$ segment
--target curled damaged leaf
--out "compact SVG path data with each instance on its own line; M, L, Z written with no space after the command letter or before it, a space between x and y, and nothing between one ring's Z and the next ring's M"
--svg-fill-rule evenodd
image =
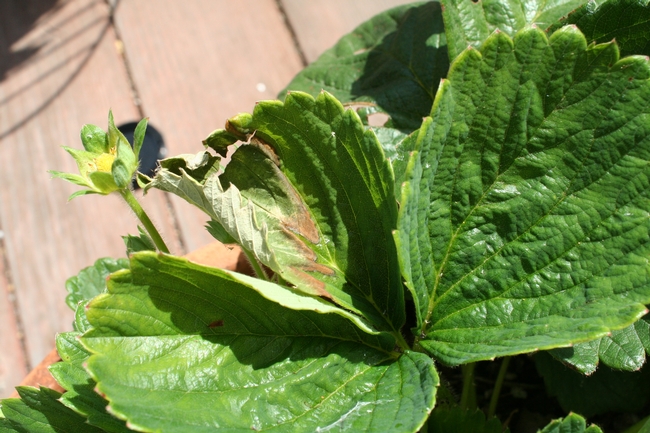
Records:
M335 272L330 268L316 263L317 256L305 243L304 239L314 244L319 243L319 234L303 202L279 169L276 161L270 160L268 150L264 153L263 146L241 146L233 156L220 180L218 174L219 159L204 152L194 155L184 155L166 160L161 165L162 169L144 190L153 187L174 193L200 208L213 219L219 222L235 241L254 254L258 260L287 280L300 279L305 283L298 287L310 295L330 297L322 282L311 276L306 272L320 272L328 276ZM234 180L242 180L239 188L234 184Z
M228 120L225 130L215 131L204 143L223 156L237 138L248 143L237 147L223 173L211 176L219 170L189 166L190 161L202 160L207 165L215 165L218 158L205 156L205 152L194 157L185 156L162 162L162 169L149 186L175 193L202 209L258 260L304 293L327 297L347 309L367 318L379 329L398 331L403 324L405 316L402 284L392 232L396 228L397 204L393 189L394 179L392 169L374 133L365 129L358 115L324 92L316 99L304 93L292 92L284 101L264 101L257 104L253 114L241 114Z

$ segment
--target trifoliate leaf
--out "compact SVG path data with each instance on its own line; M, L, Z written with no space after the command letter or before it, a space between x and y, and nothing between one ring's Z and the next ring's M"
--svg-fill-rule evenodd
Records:
M419 342L439 360L454 364L543 349L555 348L599 338L614 330L627 327L643 315L650 300L648 257L650 253L650 163L650 70L647 59L639 57L618 59L615 44L589 46L576 27L564 27L549 38L537 28L522 30L513 40L503 33L494 33L479 50L468 49L454 62L435 102L431 120L425 122L418 135L418 148L410 163L410 178L403 191L398 235L403 274L417 304Z
M112 412L125 419L136 429L172 432L210 432L216 429L309 432L330 430L355 432L418 431L433 406L437 377L430 358L420 353L407 352L400 354L392 351L394 339L387 333L373 334L363 332L350 320L353 316L318 299L297 294L272 283L191 263L186 260L153 253L139 253L132 256L130 270L113 274L109 282L109 293L95 298L88 308L87 315L94 328L81 341L92 354L87 368L98 383L97 388L109 401Z
M544 30L564 16L584 4L587 0L553 0L549 1L527 0L442 0L444 21L450 60L454 59L469 46L479 48L496 29L512 37L519 31L528 26L536 25Z
M371 104L390 115L392 120L388 126L411 131L419 127L422 117L428 115L440 80L445 76L449 67L441 8L438 2L401 6L379 14L359 26L297 75L280 95L283 99L287 91L303 91L315 97L324 89L342 102L361 101Z

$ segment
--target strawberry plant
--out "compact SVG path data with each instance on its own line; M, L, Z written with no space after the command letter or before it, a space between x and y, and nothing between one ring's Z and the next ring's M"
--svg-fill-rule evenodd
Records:
M638 0L579 1L447 0L398 7L368 20L295 77L279 100L258 102L251 114L237 114L205 139L203 152L164 159L153 179L138 173L140 186L174 193L207 213L207 230L219 241L241 245L256 272L254 277L198 265L166 253L164 243L128 191L137 161L110 119L108 133L90 125L81 130L85 151L68 150L79 163L80 175L53 173L88 188L85 193L121 193L143 223L140 235L126 237L129 259L103 259L68 282L68 304L76 310L75 331L58 335L56 343L63 360L50 371L66 390L62 395L50 389L19 388L21 399L3 400L0 431L302 432L478 432L525 431L593 433L602 431L584 420L629 411L621 424L606 424L611 431L650 432L646 354L650 349L650 260L650 8ZM560 419L525 427L527 406L499 400L507 387L511 398L539 395Z

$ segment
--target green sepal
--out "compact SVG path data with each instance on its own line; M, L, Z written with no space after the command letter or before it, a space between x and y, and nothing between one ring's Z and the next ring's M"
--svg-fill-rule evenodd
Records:
M116 183L114 177L111 173L99 171L93 171L88 174L88 177L92 183L94 188L94 191L100 194L106 195L119 189L121 189Z
M93 190L81 190L73 193L68 197L68 201L70 201L75 198L80 196L94 194L101 194L100 192Z
M87 124L82 127L80 134L81 140L85 150L92 153L107 153L109 150L108 138L106 132L98 126L90 124Z
M86 187L93 188L93 185L85 178L78 174L68 173L50 170L49 172L53 177L62 179L68 181L77 185Z
M134 132L133 143L133 149L136 161L139 161L139 156L145 136L148 122L148 118L143 118L137 125Z

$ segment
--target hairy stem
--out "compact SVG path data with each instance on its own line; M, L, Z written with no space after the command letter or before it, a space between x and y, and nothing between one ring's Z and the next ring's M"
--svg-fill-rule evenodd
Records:
M257 277L258 278L269 282L269 277L252 252L242 247L242 251L244 252L254 271Z
M488 412L488 419L495 415L501 390L505 377L511 357L508 356L503 359L495 383L490 401Z
M136 198L130 190L127 188L119 190L120 195L123 197L127 204L133 211L153 241L158 250L164 253L169 253L169 250L158 231Z
M476 394L476 390L474 382L474 372L476 363L469 363L461 366L462 375L463 379L463 389L460 403L460 407L464 409L469 409L473 410L477 408Z

